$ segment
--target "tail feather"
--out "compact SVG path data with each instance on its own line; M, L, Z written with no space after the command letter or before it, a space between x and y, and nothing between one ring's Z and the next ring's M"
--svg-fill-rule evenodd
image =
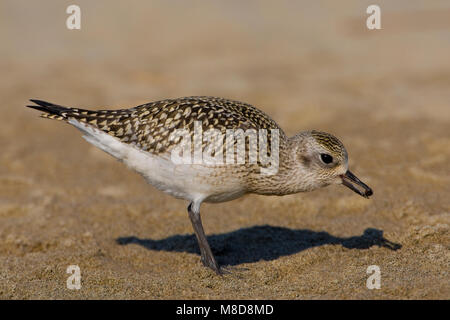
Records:
M67 107L36 99L29 99L37 105L27 105L27 107L38 110L42 112L41 117L50 119L66 121L70 123L69 119L74 119L82 123L86 123L95 127L97 127L104 131L111 131L111 126L118 125L122 119L128 119L133 109L111 110L95 110L97 111L75 108Z
M58 105L48 102L40 100L35 99L31 99L29 100L37 105L27 105L27 107L35 109L44 112L40 117L47 118L61 120L67 119L67 113L72 109Z

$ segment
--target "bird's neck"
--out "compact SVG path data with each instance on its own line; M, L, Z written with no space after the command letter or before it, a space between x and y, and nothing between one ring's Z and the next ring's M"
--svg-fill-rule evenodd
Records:
M280 143L279 154L279 163L278 170L273 174L268 174L256 173L250 177L249 192L264 195L285 195L314 190L313 178L310 173L302 164L297 155L302 151L298 148L302 148L301 139L299 142L299 136L286 139Z

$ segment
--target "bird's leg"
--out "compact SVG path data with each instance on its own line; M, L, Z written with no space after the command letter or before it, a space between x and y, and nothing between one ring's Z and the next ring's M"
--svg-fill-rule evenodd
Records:
M191 202L188 207L188 211L190 219L196 235L200 249L201 255L201 260L204 266L208 267L215 271L218 274L222 274L218 264L215 259L206 238L204 230L202 224L200 213L199 206L195 206Z

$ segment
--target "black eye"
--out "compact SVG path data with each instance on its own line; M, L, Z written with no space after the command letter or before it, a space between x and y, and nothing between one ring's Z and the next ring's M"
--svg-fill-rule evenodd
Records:
M325 164L329 164L333 162L333 157L331 155L327 154L324 154L324 153L320 155L321 159Z

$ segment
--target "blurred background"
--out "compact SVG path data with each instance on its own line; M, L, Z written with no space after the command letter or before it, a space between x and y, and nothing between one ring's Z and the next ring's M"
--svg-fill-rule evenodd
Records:
M0 298L317 298L449 298L449 249L450 65L450 3L446 1L376 1L381 9L381 30L366 29L367 8L374 1L103 1L14 1L0 0L0 113ZM219 96L249 102L272 116L289 135L314 128L338 135L348 149L352 171L375 190L373 200L362 199L343 187L332 187L311 193L280 198L251 196L226 204L202 206L206 233L219 236L212 246L222 263L242 264L250 269L235 278L216 278L201 266L184 203L161 193L146 184L142 178L81 139L77 131L67 125L38 118L38 113L24 107L32 97L68 106L91 108L124 108L156 100L194 95ZM79 264L83 275L83 290L73 291L66 289L66 266ZM384 278L381 291L365 288L366 266L379 264ZM66 29L67 7L73 3L81 7L81 30ZM387 239L402 246L394 251L380 245L380 233ZM136 237L132 245L119 245L115 240L122 237ZM181 245L170 236L187 235L188 247ZM248 242L254 243L252 259L246 259ZM152 247L145 239L164 241L162 246ZM267 228L251 229L265 224Z

